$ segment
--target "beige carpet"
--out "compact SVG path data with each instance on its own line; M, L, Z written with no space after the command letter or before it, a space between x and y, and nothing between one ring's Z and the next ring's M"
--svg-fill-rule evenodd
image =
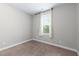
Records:
M12 48L10 48L6 50L0 52L0 56L77 56L77 53L73 51L71 51L57 47L46 44L40 42L34 41L33 40L28 42L27 42L16 46Z

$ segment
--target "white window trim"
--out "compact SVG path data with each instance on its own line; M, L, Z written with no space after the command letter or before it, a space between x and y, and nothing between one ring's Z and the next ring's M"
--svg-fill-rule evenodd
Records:
M43 24L42 15L45 13L40 13L40 20L41 18L40 23L40 30L39 34L40 36L47 35L50 37L53 35L51 35L52 33L51 28L52 30L51 21L51 8L50 10L45 12L46 14L46 12L49 13L49 19L50 17L49 22L49 33L48 34L44 33L43 32Z

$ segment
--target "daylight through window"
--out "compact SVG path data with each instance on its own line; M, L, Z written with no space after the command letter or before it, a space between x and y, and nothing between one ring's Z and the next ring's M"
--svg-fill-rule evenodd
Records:
M52 12L49 11L41 13L41 35L50 35L51 33L51 13Z

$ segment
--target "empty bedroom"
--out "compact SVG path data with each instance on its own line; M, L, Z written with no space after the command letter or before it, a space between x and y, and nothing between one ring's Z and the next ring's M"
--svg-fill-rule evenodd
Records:
M79 54L79 3L0 3L0 56L78 56Z

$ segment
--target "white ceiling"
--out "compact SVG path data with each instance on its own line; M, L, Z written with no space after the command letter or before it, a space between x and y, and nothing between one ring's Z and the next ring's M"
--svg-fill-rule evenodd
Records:
M29 14L32 15L37 13L43 11L50 9L50 8L55 6L56 5L58 4L56 3L11 3L13 4L9 4L12 6L18 8L23 11L24 11Z

